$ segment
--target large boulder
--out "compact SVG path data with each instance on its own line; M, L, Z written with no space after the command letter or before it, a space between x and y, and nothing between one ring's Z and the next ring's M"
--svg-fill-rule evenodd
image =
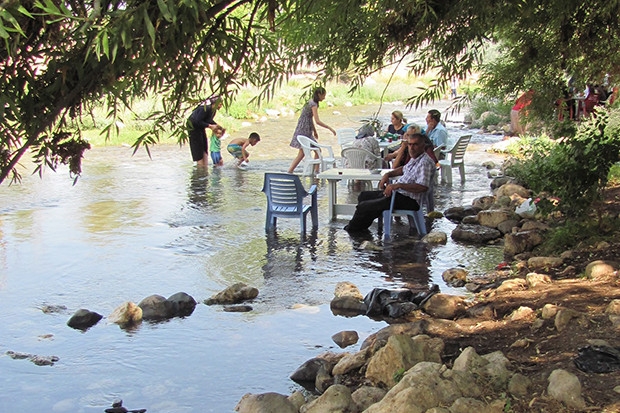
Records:
M163 296L154 294L143 299L138 305L142 310L142 318L145 320L156 321L168 319L173 317L177 314L173 303L169 301Z
M197 303L195 299L186 293L182 292L178 292L170 296L167 300L172 303L175 309L176 315L184 317L192 314L195 308Z

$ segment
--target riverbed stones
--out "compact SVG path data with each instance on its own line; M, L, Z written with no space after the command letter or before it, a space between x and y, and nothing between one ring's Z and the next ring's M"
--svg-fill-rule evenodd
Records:
M442 277L445 282L449 285L456 287L460 287L464 286L467 280L468 271L462 268L450 268L442 273Z
M427 243L430 244L438 244L445 245L447 242L447 235L445 232L437 231L432 231L425 235L422 239L422 241Z
M259 394L245 394L238 403L235 408L235 412L244 413L270 412L287 413L298 413L298 410L294 404L289 400L288 396L272 392Z
M334 342L341 348L345 348L349 346L357 343L359 339L359 334L355 331L342 331L335 334L331 337Z
M177 292L166 299L173 304L176 316L180 316L183 317L191 315L195 309L197 303L195 299L187 293L183 292Z
M527 264L528 268L535 271L538 270L549 271L552 269L557 268L563 265L564 261L561 257L552 257L538 256L536 257L532 257L528 259Z
M497 229L499 224L505 221L518 219L513 210L505 208L499 209L491 209L480 211L477 215L477 219L480 225L488 227Z
M335 288L334 297L351 297L355 298L359 300L363 300L364 298L357 286L350 282L347 281L343 282L338 282Z
M586 407L585 401L581 394L582 389L578 378L574 374L562 369L555 369L550 375L548 379L549 383L547 390L549 395L569 407L582 410Z
M507 233L504 237L504 254L509 257L513 257L521 253L532 250L536 246L542 243L543 238L539 231L534 230L530 231L521 231L514 233Z
M125 302L114 309L112 313L107 318L109 322L117 324L122 327L126 327L135 325L141 322L143 313L141 308L132 302Z
M237 304L247 300L251 300L257 297L259 292L255 287L248 286L244 283L236 283L222 291L203 301L206 305L223 304Z
M385 395L387 393L386 390L377 387L371 386L362 386L354 391L351 396L358 409L359 412L363 412L370 406L375 403L379 402Z
M68 320L67 325L72 328L82 330L86 330L95 325L104 317L100 314L86 309L80 309L75 312L73 316Z
M143 299L138 305L142 310L142 316L143 320L156 321L168 319L174 317L175 313L174 304L161 295L153 294Z
M452 232L451 236L454 240L467 242L481 244L500 238L502 235L500 231L496 229L481 225L459 223Z
M522 198L528 198L531 194L529 190L522 186L517 184L511 183L506 183L499 187L495 193L495 196L498 198L503 196L507 196L509 197L515 194Z

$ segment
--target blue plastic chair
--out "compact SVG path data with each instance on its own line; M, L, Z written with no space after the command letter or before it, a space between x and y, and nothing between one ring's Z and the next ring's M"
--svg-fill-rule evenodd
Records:
M422 199L419 210L395 210L394 206L396 191L393 192L391 197L390 208L387 210L383 211L383 215L379 219L380 226L383 226L384 237L384 241L388 241L391 236L391 226L392 216L407 216L410 226L414 225L419 235L423 236L427 235L427 231L425 219L425 215L423 211L425 206L428 213L434 211L434 183L436 172L434 172L431 178L431 185L423 196Z
M312 185L309 191L306 191L297 175L285 173L265 173L264 184L262 191L267 196L266 231L275 228L276 224L277 218L299 218L301 227L302 234L306 232L306 216L310 211L312 220L312 228L318 228L318 216L317 185ZM304 197L311 196L311 205L303 205Z

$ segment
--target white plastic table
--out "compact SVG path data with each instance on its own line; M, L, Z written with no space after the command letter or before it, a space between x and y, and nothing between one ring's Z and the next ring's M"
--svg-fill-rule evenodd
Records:
M392 169L383 169L378 173L373 174L370 170L366 169L336 168L332 168L318 174L317 178L327 180L329 185L328 192L329 211L328 212L329 220L333 220L339 215L353 215L357 204L337 204L337 184L339 180L380 181L383 175Z

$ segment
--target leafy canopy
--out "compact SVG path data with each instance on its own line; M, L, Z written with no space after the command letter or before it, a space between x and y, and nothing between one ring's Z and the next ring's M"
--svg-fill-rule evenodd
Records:
M159 0L155 1L133 0L5 0L0 6L0 102L0 182L19 180L17 164L26 151L33 151L39 170L67 162L75 175L80 174L80 159L89 144L81 139L81 120L95 104L105 103L110 109L107 133L113 132L121 109L150 94L161 96L162 110L151 114L152 127L134 143L135 150L155 143L170 130L183 143L187 138L183 123L188 110L211 93L223 94L230 103L237 91L250 84L260 87L258 101L271 98L280 84L302 67L317 67L317 81L338 77L351 79L351 89L359 88L370 73L397 64L416 75L434 72L436 79L428 89L412 90L409 104L416 106L441 97L453 75L461 79L480 71L483 92L503 98L533 87L543 114L560 94L567 74L583 82L597 79L603 74L618 75L620 10L617 1L533 0L500 1L488 0L367 0ZM493 61L484 57L492 43L502 52Z

